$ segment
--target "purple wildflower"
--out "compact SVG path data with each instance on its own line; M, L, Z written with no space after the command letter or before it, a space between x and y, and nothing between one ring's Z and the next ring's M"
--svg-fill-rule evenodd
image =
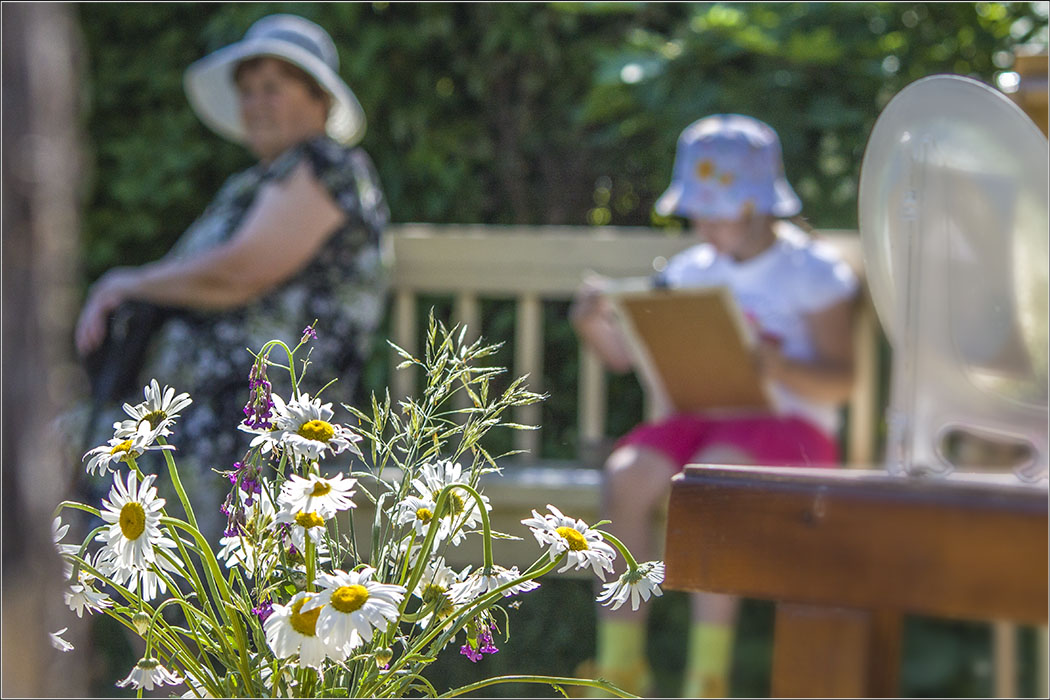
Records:
M496 653L500 650L494 646L491 634L488 630L481 632L476 642L477 648L474 647L474 640L468 639L468 642L461 647L460 653L465 656L475 664L482 659L484 654L492 654Z
M307 325L304 329L302 333L302 337L301 342L306 342L307 338L316 339L317 335L315 330L312 325Z
M261 602L258 606L252 608L252 612L258 616L260 620L260 623L265 623L267 619L273 612L273 606L272 601L266 600Z
M273 413L274 403L272 399L272 386L267 377L265 361L258 361L252 365L249 377L249 398L243 410L245 418L242 422L247 428L268 430L273 427Z

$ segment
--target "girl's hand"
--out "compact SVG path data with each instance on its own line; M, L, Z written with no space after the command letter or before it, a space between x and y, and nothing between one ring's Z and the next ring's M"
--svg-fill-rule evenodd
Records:
M756 362L760 374L766 379L777 379L780 375L785 361L781 351L781 338L763 333L759 337L755 352Z
M106 335L109 315L123 302L130 298L137 274L133 268L113 268L102 276L91 288L86 301L78 319L75 331L75 341L77 349L81 356L86 356L101 345Z
M604 315L607 310L604 296L604 292L608 279L600 275L594 274L588 274L583 280L575 295L569 311L569 318L575 324L585 322L600 315Z

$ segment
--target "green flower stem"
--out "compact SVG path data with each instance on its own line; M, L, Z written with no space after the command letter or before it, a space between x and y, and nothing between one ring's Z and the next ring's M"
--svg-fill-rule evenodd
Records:
M97 517L101 517L99 509L74 501L62 501L55 509L52 514L52 519L55 517L60 515L62 510L66 508L71 508L83 511L93 515Z
M314 580L315 578L315 566L316 547L308 531L304 533L305 539L305 551L304 555L306 568L306 590L311 593L315 592L316 588Z
M453 484L448 488L458 487L466 491L474 498L481 516L483 528L483 556L484 572L487 576L491 573L493 566L492 541L489 515L481 495L475 488L465 484L459 484Z
M196 568L190 561L185 544L176 530L174 525L170 523L166 524L179 551L182 561L188 564L185 568L189 574L187 580L191 582L198 597L202 601L202 605L207 605L213 617L217 614L211 599L207 594L207 590L200 578ZM210 576L208 582L214 597L219 597L218 590ZM178 520L182 525L186 527L184 521ZM166 519L162 516L162 522Z
M617 538L605 530L596 530L599 532L618 549L625 559L628 565L630 571L636 571L639 567L637 562L632 555L627 547Z
M503 597L503 592L525 581L539 578L553 570L564 558L564 553L538 570L534 564L529 570L536 569L500 586L464 608L446 623L440 624L417 641L413 647L395 661L387 673L375 687L377 688L389 679L394 679L396 673L407 663L407 659L422 654L422 649L440 634L442 638L437 641L438 651L479 611L490 607ZM371 696L372 689L362 695L366 697Z
M209 583L218 588L217 598L224 601L232 601L234 596L226 581L221 574L217 560L200 531L195 528L189 527L182 521L168 517L161 517L161 523L168 525L172 525L186 530L196 541L201 550L202 558L208 577ZM244 640L244 632L239 615L230 616L225 606L219 605L219 610L226 624L231 624L239 640ZM246 647L242 644L239 650L238 663L238 668L245 682L246 687L251 687L251 674L249 670ZM226 645L224 634L220 634Z
M112 588L123 597L125 601L139 603L146 612L151 614L152 607L142 601L140 597L103 574L94 567L84 560L77 558L78 564L96 578ZM170 627L166 620L161 619L164 623L163 627L157 630L161 640L171 655L177 654L179 648L183 649L189 658L194 658L193 654L181 641L177 635L168 634L166 628ZM126 614L112 608L103 608L102 612L138 635L137 630ZM214 693L217 687L211 690L216 697L221 697L221 693Z
M605 681L591 680L569 677L533 675L510 675L492 678L476 682L447 692L436 696L440 698L448 698L457 697L493 685L507 683L536 683L550 685L568 685L598 688L622 698L635 698L639 696L628 693Z
M435 506L435 513L429 527L416 564L406 586L408 594L414 590L421 578L438 529L443 512L448 505L448 500L452 491L457 488L467 491L476 501L481 511L484 531L484 564L486 573L490 573L493 565L491 542L491 530L488 515L484 507L484 503L479 493L473 488L466 484L457 482L445 486L439 494ZM408 596L406 595L399 612L404 614Z
M181 503L186 513L189 524L196 530L198 526L192 506L186 493L179 476L177 467L173 458L170 454L171 450L162 450L169 472L172 483L179 497ZM167 444L163 437L158 436L157 440L162 446Z
M294 351L286 344L282 341L278 340L271 340L264 345L259 354L259 357L266 357L266 362L269 362L268 355L268 350L272 347L276 346L282 348L285 352L288 358L288 364L287 368L291 377L292 391L292 396L297 400L299 396L298 383L294 366Z
M170 604L182 606L187 612L187 618L192 621L195 617L191 612L198 612L184 600L180 596L164 600L152 613L150 625L145 639L147 657L152 646L152 641L155 631L160 635L161 631L158 621L165 622L161 616L162 610ZM200 679L204 677L204 668L176 634L175 639L179 642L182 652L174 651L171 656L179 660L185 670L191 669L195 678ZM209 665L212 676L216 672L210 666L210 661L207 654L202 654Z

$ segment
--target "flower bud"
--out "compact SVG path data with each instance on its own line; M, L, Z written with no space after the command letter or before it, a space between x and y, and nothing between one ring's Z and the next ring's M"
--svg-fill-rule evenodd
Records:
M132 623L140 636L145 636L151 625L151 616L143 611L141 611L134 614L132 618Z
M393 657L393 651L388 647L376 651L375 656L376 665L382 668L386 668L392 659Z

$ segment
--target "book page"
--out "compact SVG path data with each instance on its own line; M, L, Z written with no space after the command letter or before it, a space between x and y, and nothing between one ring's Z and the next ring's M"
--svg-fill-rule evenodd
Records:
M755 337L727 288L723 286L685 289L642 289L635 283L610 290L610 296L620 316L637 361L639 373L656 400L658 412L745 412L770 410L771 405L766 386L754 363L753 352Z

